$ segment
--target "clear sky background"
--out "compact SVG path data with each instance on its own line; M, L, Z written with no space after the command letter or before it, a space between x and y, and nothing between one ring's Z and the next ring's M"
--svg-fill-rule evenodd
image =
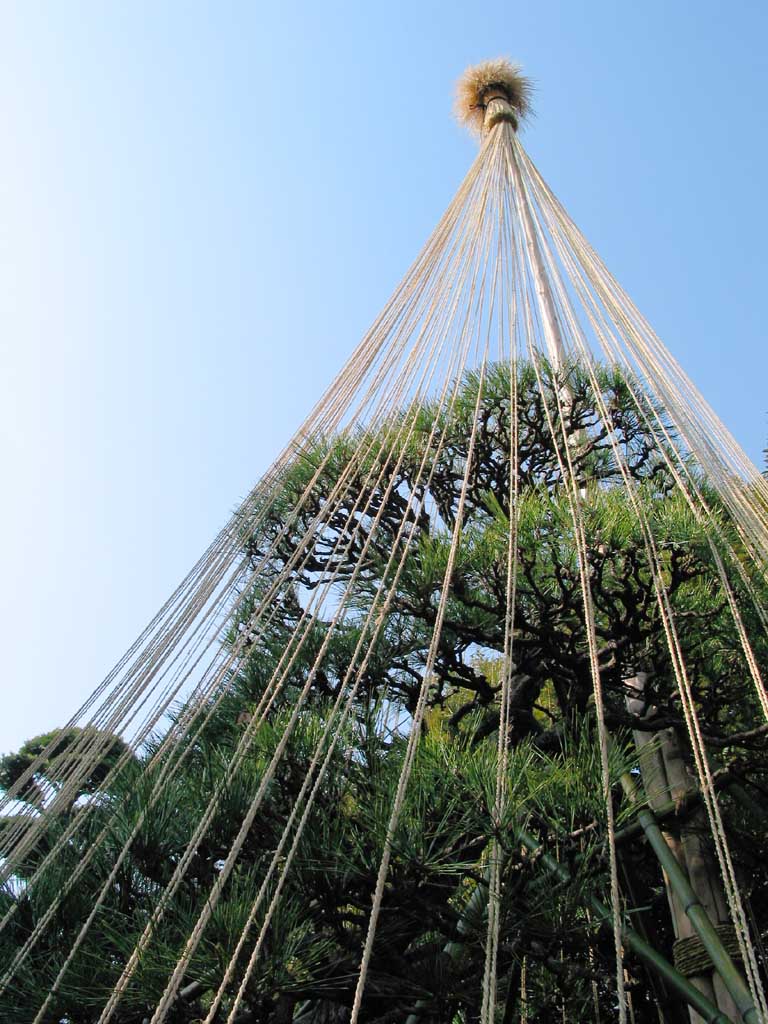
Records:
M68 719L166 598L289 436L352 350L433 227L473 159L476 144L450 118L453 83L466 65L499 54L519 59L535 80L537 117L525 132L525 146L572 215L753 459L760 463L768 429L768 330L766 319L768 5L761 2L626 2L384 3L134 2L0 1L0 424L3 487L0 505L1 752Z

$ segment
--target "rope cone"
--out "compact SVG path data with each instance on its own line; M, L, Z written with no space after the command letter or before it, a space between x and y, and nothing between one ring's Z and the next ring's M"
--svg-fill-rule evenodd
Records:
M707 1021L726 1018L684 975L692 970L678 944L678 970L629 927L617 868L614 817L624 812L616 785L626 769L608 735L612 712L626 714L626 680L652 678L639 667L649 636L608 636L600 586L630 537L636 561L625 578L644 582L643 609L655 626L654 657L662 662L709 830L730 924L726 974L747 1021L766 1020L765 996L716 787L700 690L702 652L693 645L675 574L684 555L707 566L700 583L713 607L708 625L727 634L727 668L739 677L741 714L768 715L762 668L767 630L768 486L564 210L519 142L518 129L531 112L531 85L518 66L500 58L468 69L457 86L456 116L481 138L479 153L442 218L376 320L308 417L147 629L83 707L4 794L0 936L13 936L0 971L0 997L33 1024L73 1018L73 1005L97 1022L180 1019L184 1006L207 1024L258 1018L282 928L300 948L315 905L305 899L306 921L286 926L293 880L306 864L320 812L347 829L381 814L349 856L377 853L365 888L366 915L346 914L344 951L332 968L351 1021L438 1016L440 991L397 993L376 964L386 944L393 875L419 810L411 805L432 714L475 678L472 658L487 657L493 665L470 705L455 714L458 730L479 709L488 715L477 735L492 733L490 783L476 801L489 817L474 863L442 878L443 920L461 924L445 941L418 936L456 959L462 942L471 956L482 946L477 1013L485 1024L512 1013L522 986L524 1012L534 1014L542 960L508 941L511 860L522 879L540 869L560 886L572 886L579 870L552 856L517 788L531 768L519 760L538 729L544 690L565 715L580 707L596 768L594 822L581 832L599 836L607 863L604 895L585 895L581 918L613 932L616 984L590 987L625 1018L623 948L629 946ZM387 736L379 765L393 784L383 807L333 788L339 778L348 786L365 761L359 736ZM313 1020L308 969L291 952L280 991L280 1019ZM146 855L153 827L177 828L192 776L204 787L193 819L161 866ZM556 633L574 670L565 685L542 653L542 636ZM572 618L559 634L545 616L551 589L567 595ZM107 956L94 955L94 941L119 893ZM72 991L85 965L102 979L99 991ZM511 949L522 960L522 982L505 980ZM714 951L721 940L696 909L697 924ZM660 860L665 856L661 831L643 819ZM471 609L473 635L460 635L462 610ZM480 564L493 585L493 606L487 604ZM557 568L541 582L547 552ZM462 775L455 763L439 780ZM248 707L231 707L244 691Z

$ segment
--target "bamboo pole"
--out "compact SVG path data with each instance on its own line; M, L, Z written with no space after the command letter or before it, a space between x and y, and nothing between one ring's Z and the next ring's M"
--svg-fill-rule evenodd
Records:
M707 827L703 808L699 808L694 814L692 820L681 825L679 832L683 858L680 862L697 897L713 925L729 923L730 917L726 900L716 868L706 847L704 837ZM672 800L683 800L693 781L691 774L684 760L679 737L675 729L666 729L663 734L664 740L661 750ZM733 1016L738 1015L738 1008L716 969L710 976L717 1004L726 1013Z
M701 1017L708 1024L735 1024L732 1020L722 1012L652 946L630 927L626 926L622 930L622 940L626 946L634 951L647 965L664 979ZM470 932L472 926L484 912L488 898L488 884L478 884L461 915L456 929L460 938L448 941L442 950L452 959L456 959L464 948L462 938ZM549 854L543 851L540 843L524 830L518 829L515 836L530 852L535 853L545 868L562 882L568 883L572 881L570 873L566 867ZM612 911L595 896L591 895L587 900L600 921L612 926ZM421 1019L420 1011L428 1006L428 1000L418 1000L414 1011L406 1018L406 1024L418 1024ZM757 1021L757 1017L743 1018L751 1023Z
M642 779L649 804L657 818L671 798L673 803L682 804L694 781L680 773L679 744L674 752L670 748L673 743L672 731L668 729L652 732L636 730L633 735L638 752ZM691 977L692 984L717 1005L727 1016L736 1016L738 1010L732 999L712 971ZM694 937L696 933L681 901L666 872L662 867L666 893L675 936L678 940ZM648 673L638 671L635 676L627 681L626 705L630 713L648 718L655 714L655 708L648 707L645 691ZM684 872L686 867L686 852L679 836L666 830L662 836ZM700 1017L690 1009L691 1024L699 1024ZM702 878L698 876L695 885L702 886Z
M687 916L713 963L745 1024L759 1024L759 1015L744 979L725 948L713 924L663 835L652 812L648 808L638 807L637 815L649 844L654 851L684 909ZM628 772L621 776L622 787L630 803L638 806L640 802L635 781Z
M524 231L525 243L529 256L547 349L553 369L557 372L561 369L566 357L565 348L549 279L545 267L529 204L530 200L524 188L515 150L512 147L512 156L510 163L513 175L515 188L519 196L519 210Z
M668 983L689 1005L695 1009L707 1024L734 1024L731 1020L724 1014L633 929L625 925L621 934L623 943L631 949L652 969L661 975ZM545 868L562 882L567 883L571 882L571 875L567 868L548 853L543 851L541 845L533 836L521 829L517 833L518 839L531 853L535 853ZM612 911L595 896L591 894L589 902L599 919L609 925L612 925Z
M703 799L701 791L697 788L687 790L682 800L669 800L651 807L659 827L668 823L673 824L683 818L697 808ZM620 844L638 836L643 833L643 826L636 820L616 831L615 843ZM713 775L716 791L726 788L735 795L737 786L730 771L724 770Z

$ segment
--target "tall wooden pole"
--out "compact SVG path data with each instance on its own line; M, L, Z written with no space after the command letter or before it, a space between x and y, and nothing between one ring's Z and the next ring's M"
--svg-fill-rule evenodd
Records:
M525 246L529 256L547 353L554 370L558 371L565 360L565 349L549 277L547 273L531 210L530 199L525 189L514 145L510 147L510 168L512 173L516 203L523 229ZM517 117L506 96L503 87L490 87L483 97L485 105L484 132L489 133L498 125L509 125L513 132L517 129L518 122Z

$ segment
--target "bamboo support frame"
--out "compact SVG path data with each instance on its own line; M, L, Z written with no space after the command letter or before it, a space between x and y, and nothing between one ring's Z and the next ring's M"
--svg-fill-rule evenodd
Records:
M734 1001L743 1021L747 1024L759 1024L759 1015L745 981L723 944L718 934L659 828L654 815L648 808L638 807L637 816L649 844L655 853L683 907L687 917L710 957L716 970ZM630 803L637 806L640 800L635 781L628 772L621 776L622 787Z
M663 977L668 984L709 1024L732 1024L734 1023L705 997L653 947L642 938L637 932L625 925L621 933L622 940L627 947L633 950L644 963ZM542 850L542 845L532 836L521 828L517 833L518 839L531 853L535 853L544 867L560 881L566 883L571 881L570 871L550 854ZM608 925L612 925L612 913L609 907L592 894L588 901L600 920Z
M633 950L643 962L665 980L702 1018L708 1024L735 1024L723 1013L665 958L635 930L625 925L622 931L622 939L627 947ZM570 883L572 879L569 870L543 849L542 845L528 832L520 828L516 833L516 837L541 863L546 869L564 883ZM462 937L467 935L472 925L484 912L487 904L489 891L486 877L485 884L478 884L463 911L457 925L457 934ZM601 922L612 925L612 911L595 896L591 895L587 900ZM444 952L452 959L458 958L464 945L460 938L451 940L444 947ZM421 1019L420 1009L426 1009L429 1001L421 999L404 1024L417 1024ZM752 1024L758 1020L757 1016L743 1016L744 1020ZM722 946L716 932L712 929L716 942ZM750 994L744 985L748 1000ZM723 955L730 959L724 949Z

